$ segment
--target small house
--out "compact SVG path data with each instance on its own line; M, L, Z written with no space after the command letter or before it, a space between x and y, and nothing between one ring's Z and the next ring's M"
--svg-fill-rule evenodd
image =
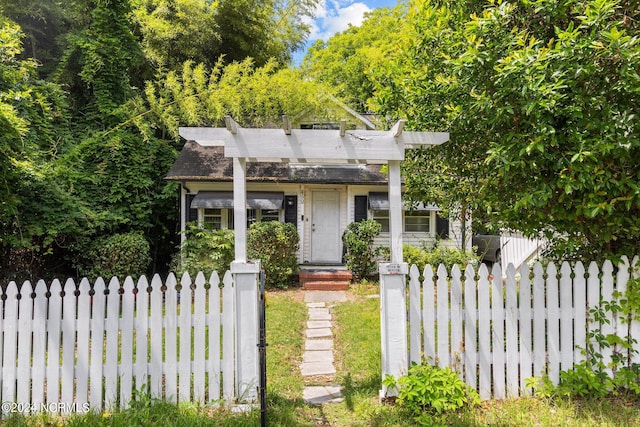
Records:
M350 222L373 218L382 225L382 232L375 244L389 245L389 214L388 177L383 164L356 162L311 161L307 159L287 159L283 161L253 161L248 157L246 165L246 194L247 226L256 221L279 221L295 224L300 238L299 263L303 266L339 266L343 264L343 252L342 235ZM166 178L180 183L180 226L183 231L188 222L196 222L201 226L215 229L233 228L234 196L232 157L225 157L225 148L219 144L210 144L201 138L191 137L195 133L186 131L181 133L187 140ZM440 215L438 207L430 205L405 206L402 222L402 239L404 243L416 245L433 244L440 238L447 246L461 247L462 232L458 221L450 221ZM323 123L321 129L302 124L298 135L308 133L316 138L335 133L346 134L343 121L339 124ZM359 139L359 133L366 134L366 127L362 131L354 128L349 134L352 139ZM260 138L260 129L252 129L255 138ZM363 117L362 123L371 123Z

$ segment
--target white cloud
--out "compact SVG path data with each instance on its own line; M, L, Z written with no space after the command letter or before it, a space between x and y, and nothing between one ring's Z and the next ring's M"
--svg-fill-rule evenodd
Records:
M311 26L311 33L308 40L322 39L326 40L336 33L343 31L348 28L349 24L358 26L362 23L365 13L372 11L366 4L360 2L338 1L320 1L316 10L315 21L309 23Z

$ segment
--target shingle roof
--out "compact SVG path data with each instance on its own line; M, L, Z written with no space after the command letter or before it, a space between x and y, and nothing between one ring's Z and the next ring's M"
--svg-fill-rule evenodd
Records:
M285 163L257 162L247 162L247 181L311 183L342 184L387 184L387 176L380 171L382 165L312 165ZM171 169L166 175L166 179L180 181L233 181L233 176L232 158L224 158L224 148L217 146L203 146L194 141L187 141Z

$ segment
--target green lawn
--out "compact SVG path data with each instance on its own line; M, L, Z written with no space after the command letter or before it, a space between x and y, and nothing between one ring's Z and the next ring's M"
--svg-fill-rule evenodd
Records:
M285 291L269 292L267 296L267 341L268 401L267 426L415 426L408 414L391 405L380 404L377 397L380 386L380 354L379 299L370 297L376 290L375 286L359 286L353 290L351 300L340 304L334 308L335 357L337 380L343 387L344 402L316 407L304 405L301 397L304 383L298 366L303 353L304 329L307 314L302 291ZM459 426L629 426L640 425L640 402L636 399L619 397L611 399L565 400L555 401L538 398L527 398L486 402L479 407L445 415L439 424ZM35 417L14 417L4 421L2 426L96 426L129 426L134 425L159 426L260 426L260 411L244 414L233 414L228 411L186 404L176 405L149 401L143 398L129 410L107 415L94 414L64 418L43 415Z

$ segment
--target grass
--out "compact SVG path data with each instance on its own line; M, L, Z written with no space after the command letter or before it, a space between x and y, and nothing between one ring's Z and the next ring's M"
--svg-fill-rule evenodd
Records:
M302 400L303 381L299 368L303 350L306 308L300 291L270 291L267 296L267 346L268 397L267 426L312 427L415 426L410 416L396 406L381 404L377 396L381 386L380 351L379 299L369 297L378 290L375 285L365 284L352 288L352 299L333 307L337 380L343 387L344 402L317 407L306 405ZM557 400L538 398L526 398L485 402L477 407L454 413L449 413L433 421L435 425L468 426L600 426L629 426L640 425L640 401L636 398L620 396L608 399ZM224 409L186 404L178 405L152 401L141 395L130 409L106 415L102 414L76 415L64 418L49 414L27 417L16 415L2 422L2 426L177 426L260 426L260 411L236 415Z

